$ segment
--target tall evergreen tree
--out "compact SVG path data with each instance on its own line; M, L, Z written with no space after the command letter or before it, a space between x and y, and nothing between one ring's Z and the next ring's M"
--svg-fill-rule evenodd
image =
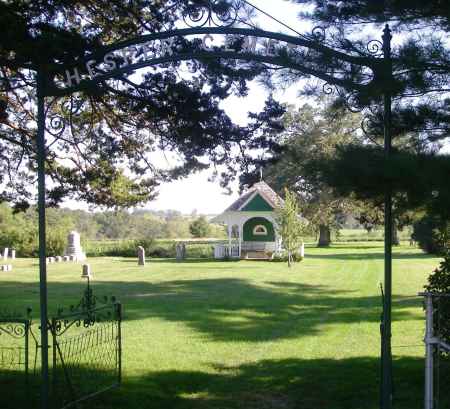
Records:
M311 19L315 24L325 27L330 34L339 32L338 36L329 35L325 41L331 46L349 52L358 44L364 44L379 33L386 23L390 24L394 36L393 59L395 82L394 126L395 136L409 134L413 145L419 148L426 144L442 141L449 137L450 125L450 100L448 96L450 77L450 48L449 44L450 10L446 1L432 0L425 2L418 0L392 0L388 1L358 0L339 1L335 0L292 0L298 3L308 5L311 11L302 13L301 18ZM341 40L346 37L351 38L352 42Z
M308 18L315 24L324 27L329 34L324 41L329 45L348 53L356 47L363 47L386 23L390 24L394 36L393 47L393 61L394 81L392 85L393 97L393 137L394 153L389 161L385 160L383 152L383 117L380 99L365 122L365 128L372 141L365 147L349 145L339 147L335 160L316 163L316 171L325 175L325 182L337 188L343 194L353 193L362 199L380 202L384 193L384 187L388 183L393 186L397 211L425 207L447 219L450 200L450 189L447 182L450 159L448 155L435 156L437 151L442 145L449 143L450 131L450 102L448 85L450 81L450 48L449 44L450 8L448 4L439 0L424 1L394 0L387 1L357 0L342 1L332 0L292 0L297 3L309 6L308 12L302 13L301 18ZM336 103L345 103L343 99L337 98ZM346 37L351 38L352 42L341 40Z

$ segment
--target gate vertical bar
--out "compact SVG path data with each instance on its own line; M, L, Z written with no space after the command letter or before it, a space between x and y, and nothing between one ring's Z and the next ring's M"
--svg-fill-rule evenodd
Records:
M116 307L117 308L118 322L118 381L119 385L121 384L122 380L122 326L121 328L122 322L122 304L118 303Z
M56 332L55 334L56 328L56 321L54 317L53 317L50 324L50 331L52 342L52 380L51 384L52 388L52 396L56 395L57 387L57 381L56 383L58 371L57 364L57 345Z
M30 323L29 318L27 315L27 319L25 322L25 349L24 354L25 354L24 358L25 372L25 376L27 394L29 392L28 388L29 386L29 339Z
M40 321L41 343L41 405L42 409L48 409L49 395L48 341L48 337L47 280L46 257L46 225L45 202L45 158L46 154L45 141L45 107L44 84L44 74L40 69L37 73L37 99L38 109L37 146L38 184L38 203L39 225L39 265L40 287Z
M426 351L425 374L425 390L424 405L425 409L434 409L434 393L433 389L434 385L434 370L433 363L434 347L433 340L434 336L433 313L433 301L432 294L426 292L425 296L426 316L426 332L425 337Z
M381 402L382 409L392 409L392 365L391 342L391 321L392 299L392 187L388 184L385 191L384 216L385 221L384 244L384 284L385 292L383 310L382 358ZM392 95L391 86L392 74L391 43L392 37L390 29L387 24L383 33L383 48L385 67L384 114L384 150L386 162L391 155L392 143L391 127L392 123Z

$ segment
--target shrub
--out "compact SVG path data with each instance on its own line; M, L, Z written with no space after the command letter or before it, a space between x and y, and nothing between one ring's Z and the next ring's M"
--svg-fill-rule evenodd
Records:
M47 246L47 255L62 255L66 249L67 243L67 237L68 231L64 228L56 228L54 227L47 230L47 238L46 242Z
M426 215L414 224L412 237L426 253L440 255L444 255L448 248L450 236L450 223L442 220L435 216Z
M175 248L172 244L172 246L165 246L159 245L159 246L152 248L150 252L147 254L149 257L162 258L175 258L176 256Z
M210 234L210 226L208 222L204 216L201 216L189 224L189 230L193 237L197 238L206 237Z
M206 259L215 257L214 256L214 247L208 244L190 244L186 246L187 254L187 258Z
M442 294L450 294L450 252L447 252L439 267L428 277L428 285L425 287L427 291ZM450 298L443 297L439 299L438 312L439 316L437 316L434 323L435 325L435 331L439 332L444 341L450 344Z
M274 254L271 260L275 262L287 262L288 260L288 254L286 251L282 251L284 252ZM304 259L303 258L298 252L296 252L291 255L293 263L294 262L300 262Z
M133 257L137 256L137 248L133 240L126 240L122 241L106 241L88 242L84 245L84 249L88 257Z
M141 239L134 241L135 253L136 253L138 247L140 246L144 248L145 252L146 255L150 255L155 246L155 240L150 238L151 239Z

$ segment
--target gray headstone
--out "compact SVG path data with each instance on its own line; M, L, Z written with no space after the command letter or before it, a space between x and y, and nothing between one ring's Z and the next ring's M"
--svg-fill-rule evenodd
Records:
M72 256L69 256L69 261L75 262L76 261L77 261L76 257L74 255L70 255Z
M68 236L67 240L68 242L67 247L65 251L65 255L71 257L69 256L74 256L76 261L84 261L86 258L86 256L82 249L80 239L80 235L79 233L75 231L71 231Z
M139 246L137 250L138 258L138 265L141 266L145 266L145 249L141 246Z
M7 271L7 266L5 265L1 265L0 267L0 271L3 271L1 272L6 271Z
M92 277L91 268L89 264L83 264L82 269L82 278L90 278Z
M64 262L68 262L70 259L70 257L68 256L63 256L63 260Z
M184 243L178 243L176 246L176 259L179 261L184 260L186 256L186 247Z
M55 259L56 262L62 262L63 259L62 256L56 256Z

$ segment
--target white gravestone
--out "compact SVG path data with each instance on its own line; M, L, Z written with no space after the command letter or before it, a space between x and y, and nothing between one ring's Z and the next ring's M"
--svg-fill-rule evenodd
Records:
M138 265L141 266L145 266L145 249L141 246L139 246L137 250L138 256Z
M16 257L16 250L12 249L11 252L11 259L13 259L13 261Z
M77 261L84 261L86 258L86 256L82 249L80 241L80 235L79 233L75 231L71 231L68 236L68 243L67 247L65 251L65 255L71 257L69 256L74 256Z
M8 248L4 248L3 255L3 259L6 260L7 260L8 256L9 249Z
M300 248L300 255L303 259L305 256L305 245L303 242Z
M63 259L62 256L56 256L55 259L56 262L62 262Z

